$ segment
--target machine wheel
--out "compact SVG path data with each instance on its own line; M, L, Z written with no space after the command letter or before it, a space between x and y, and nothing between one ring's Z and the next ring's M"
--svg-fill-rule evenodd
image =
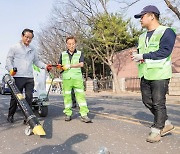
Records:
M36 105L32 106L34 107L34 110L38 110L39 108L40 107Z
M29 125L28 127L26 127L25 131L25 135L30 136L32 134L32 130Z
M42 107L38 110L38 114L39 112L40 117L46 117L48 114L48 106L40 106Z
M34 110L38 110L39 108L38 101L35 97L34 99L33 97L32 106L34 109Z

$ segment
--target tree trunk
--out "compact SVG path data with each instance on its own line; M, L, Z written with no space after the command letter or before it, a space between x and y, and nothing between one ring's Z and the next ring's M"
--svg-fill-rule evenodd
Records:
M86 62L85 65L86 66L85 69L85 79L87 82L89 69Z
M86 76L85 74L86 78L85 76L86 80L87 82L88 77L88 73L89 71L87 67L86 69Z
M116 93L120 93L121 91L119 79L117 73L117 72L114 67L115 66L111 65L110 68L112 72L113 78L114 85L113 83L115 91Z

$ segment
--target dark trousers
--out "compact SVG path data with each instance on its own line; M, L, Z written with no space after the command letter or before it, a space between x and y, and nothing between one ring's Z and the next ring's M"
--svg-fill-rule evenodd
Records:
M156 128L161 129L164 127L165 123L166 120L168 119L166 107L166 94L168 90L169 79L161 80L147 80L143 78L141 78L141 82L140 84L142 96L142 99L144 104L151 112L154 116L154 123L152 127Z
M72 107L75 108L76 106L76 101L74 89L72 88L71 92L72 100Z
M25 98L28 103L30 106L31 108L32 106L33 91L34 85L34 79L32 78L16 77L14 77L15 81L15 83L17 87L22 94L24 88L25 90ZM9 112L8 116L13 116L15 114L17 106L17 102L15 97L14 97L12 93L10 103Z

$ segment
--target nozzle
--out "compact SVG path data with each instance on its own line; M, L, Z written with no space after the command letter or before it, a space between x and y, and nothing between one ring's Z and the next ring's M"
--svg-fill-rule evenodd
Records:
M40 125L38 125L33 128L33 133L36 135L46 135L46 134L42 126Z

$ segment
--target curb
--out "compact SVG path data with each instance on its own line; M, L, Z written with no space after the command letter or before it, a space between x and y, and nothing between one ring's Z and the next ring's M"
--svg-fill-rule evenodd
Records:
M123 95L121 94L119 97L118 94L113 94L115 95L111 94L100 94L92 93L89 95L90 94L86 94L86 97L98 97L106 99L124 99L131 100L142 101L141 96L142 95L134 94L135 95L129 94L131 95L127 94ZM166 103L169 104L180 105L180 98L176 96L167 96L167 100Z

